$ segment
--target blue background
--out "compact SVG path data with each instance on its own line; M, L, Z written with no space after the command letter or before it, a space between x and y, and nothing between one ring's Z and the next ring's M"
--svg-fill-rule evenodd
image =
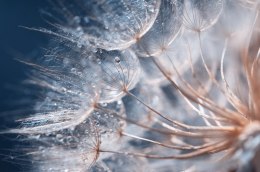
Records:
M48 4L46 1L38 0L28 0L24 1L20 0L1 0L0 3L0 126L1 130L13 126L13 117L16 113L7 113L17 109L15 105L17 100L22 99L17 88L26 77L25 73L29 68L14 59L16 58L22 58L27 56L46 44L48 37L44 34L24 29L18 26L37 27L47 27L47 23L41 18L40 10L44 9ZM0 135L0 172L27 171L21 163L16 164L16 161L11 160L11 155L16 149L17 144L18 144L16 136L10 135ZM17 115L19 115L18 111Z

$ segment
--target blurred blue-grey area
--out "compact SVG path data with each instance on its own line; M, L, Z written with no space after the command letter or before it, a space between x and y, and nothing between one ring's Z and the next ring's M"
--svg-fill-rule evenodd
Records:
M3 130L15 126L14 121L16 117L22 114L22 109L28 109L28 107L19 107L20 101L24 100L23 91L20 86L23 80L27 78L26 73L29 67L14 59L19 58L21 59L31 55L41 47L45 47L47 40L47 36L41 33L25 29L18 26L35 27L47 27L47 24L41 16L40 10L44 9L48 3L47 1L37 0L28 0L24 1L20 0L1 0L0 3L0 128ZM30 166L30 161L17 161L19 158L16 153L17 149L21 143L18 142L17 136L13 135L4 135L0 134L0 172L26 171L28 170L27 166ZM30 97L26 98L30 100ZM22 155L20 159L23 159ZM14 157L15 161L12 157Z

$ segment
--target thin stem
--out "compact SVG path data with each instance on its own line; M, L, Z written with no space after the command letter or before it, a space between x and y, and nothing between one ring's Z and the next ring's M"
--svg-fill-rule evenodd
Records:
M188 130L203 130L205 131L214 130L218 128L213 128L205 127L195 126L187 125L177 121L171 119L162 114L151 107L144 102L136 96L130 92L126 91L126 93L134 98L142 104L153 112L155 113L164 119L165 119L170 122L178 126Z
M133 135L128 133L122 132L121 134L125 136L126 136L136 139L144 141L158 145L168 148L182 150L189 150L196 149L195 145L194 147L186 147L182 145L182 146L171 145L165 144L161 142L156 141L149 139Z
M165 156L150 154L139 153L133 152L122 152L116 151L104 150L100 150L100 152L108 153L121 154L127 155L130 156L134 156L147 158L152 159L165 159L163 160L172 159L186 159L196 157L198 156L207 154L213 151L218 151L218 152L223 150L227 148L230 144L230 142L228 141L224 142L221 142L214 145L213 146L198 150L194 151L190 153L183 154L177 155Z
M165 123L159 123L159 119L158 121L158 125L159 124L168 130L165 130L154 128L151 127L136 121L117 115L117 113L113 113L113 115L128 122L136 125L140 127L148 130L157 132L161 134L168 135L172 135L182 137L202 138L221 138L226 137L233 134L236 130L232 131L231 129L226 131L226 136L223 132L224 129L219 131L214 131L214 129L210 130L210 128L203 128L202 131L194 133L195 132L190 132L179 130ZM109 112L111 112L110 110L97 106L96 108Z
M229 120L230 120L230 122L234 124L243 125L245 122L243 117L239 115L234 112L224 108L222 108L218 106L214 103L204 97L201 96L197 94L195 94L195 96L192 95L185 90L178 86L165 71L161 65L157 62L155 58L153 58L154 63L166 78L172 85L174 87L184 96L194 102L201 105L202 106L211 111ZM203 101L198 101L198 98L202 100Z
M225 86L226 89L224 91L229 103L239 112L240 112L241 116L242 115L249 111L248 110L246 107L233 92L230 88L229 85L226 80L224 73L224 60L228 44L229 39L227 38L226 37L224 47L222 52L220 69L221 73L221 77L223 82L224 82Z

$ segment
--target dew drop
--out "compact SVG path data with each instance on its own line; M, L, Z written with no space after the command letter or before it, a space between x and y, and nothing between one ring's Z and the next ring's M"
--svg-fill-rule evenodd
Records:
M77 45L78 48L82 48L82 43L80 42L78 42Z
M68 58L64 58L63 60L63 64L66 65L67 65L71 62L70 61Z
M38 139L42 136L40 134L38 135L36 135L36 139Z
M94 49L93 47L92 52L97 53L98 50L95 48Z
M120 59L117 55L114 60L116 63L120 63L121 60Z
M90 21L88 17L84 17L84 21L86 24L90 22L88 21Z
M97 63L100 65L102 63L100 59L97 59Z
M101 103L102 108L103 107L106 107L107 105L107 103Z
M80 17L79 16L75 16L73 19L73 22L75 22L75 24L79 24L80 22Z
M57 134L56 137L57 139L61 139L62 137L62 135L61 134Z
M74 69L73 67L71 70L72 73L75 73L76 71L75 67Z
M81 77L83 76L82 72L77 72L77 75Z
M91 86L94 88L97 86L93 83L91 83Z

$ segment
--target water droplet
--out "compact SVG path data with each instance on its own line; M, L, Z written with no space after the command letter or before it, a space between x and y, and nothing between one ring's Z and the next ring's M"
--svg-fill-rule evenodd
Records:
M56 137L56 138L61 139L62 137L62 135L61 134L57 134Z
M77 72L77 75L81 77L83 76L82 72Z
M121 60L120 59L117 55L114 60L116 63L120 63Z
M75 68L71 68L71 72L74 73L76 72L76 69Z
M98 50L96 48L92 48L92 52L97 53Z
M42 135L37 135L36 134L35 139L39 139L41 136Z
M106 107L107 105L107 103L101 103L102 108L103 107Z
M86 17L88 16L84 17L84 21L86 24L90 22L88 21L90 21L88 17Z
M75 22L75 24L79 24L80 22L80 17L79 16L75 16L73 19L73 22Z
M100 64L101 64L101 60L99 59L97 59L97 63Z
M77 45L78 48L82 48L82 43L80 42L78 42Z
M120 105L122 104L122 101L117 101L117 104Z
M93 83L91 83L91 86L94 88L97 86Z
M66 65L67 65L71 62L70 61L68 58L64 58L63 60L63 64Z

